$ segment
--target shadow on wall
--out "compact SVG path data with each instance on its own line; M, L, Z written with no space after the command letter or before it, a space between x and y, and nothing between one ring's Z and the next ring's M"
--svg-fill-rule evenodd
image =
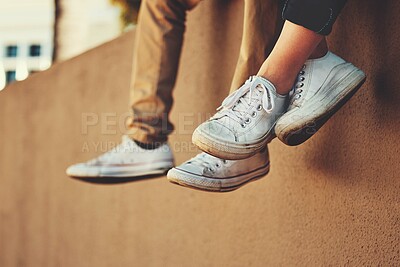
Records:
M355 1L349 1L338 20L333 33L328 39L332 50L362 69L367 73L367 81L354 97L326 125L313 141L312 145L308 147L305 155L307 164L347 179L362 179L362 173L366 173L368 177L385 175L385 171L379 172L379 166L387 166L395 157L390 155L396 155L400 153L398 143L400 104L400 77L399 73L400 65L400 19L397 14L400 9L400 1L390 1L359 0ZM395 172L393 168L386 175L392 176Z
M337 34L334 42L337 48L347 53L351 54L353 58L357 57L362 58L362 62L368 72L369 80L369 88L374 90L376 104L386 112L376 112L379 119L385 119L388 111L393 115L398 114L400 97L400 77L398 73L400 66L400 20L398 16L398 10L400 10L400 3L397 1L386 1L382 2L370 0L366 1L353 1L342 17L338 25ZM391 122L386 119L385 122Z
M72 178L77 180L78 181L95 184L102 184L107 185L116 184L114 185L122 184L126 183L143 181L151 179L160 178L167 174L165 173L163 176L159 175L151 175L136 177L102 177L90 178L72 177Z
M398 123L400 107L400 77L399 73L400 67L400 20L398 16L398 12L400 9L400 5L398 1L389 1L394 4L384 4L374 1L368 1L366 6L368 9L363 12L365 20L370 19L373 11L377 14L373 18L374 24L370 33L369 31L370 39L374 45L375 59L378 63L376 67L376 74L372 82L379 105L385 106L391 114L397 118L396 122ZM382 118L386 117L384 113L376 113Z

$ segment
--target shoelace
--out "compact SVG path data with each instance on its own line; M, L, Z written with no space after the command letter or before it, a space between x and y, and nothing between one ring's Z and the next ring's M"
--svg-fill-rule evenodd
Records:
M206 169L212 172L215 172L215 167L219 168L220 167L227 162L226 160L217 158L210 155L206 153L202 153L193 158L189 161L190 163L201 167Z
M261 107L257 110L264 109L267 113L271 113L275 106L275 103L269 88L268 88L262 83L260 78L256 76L252 76L245 82L246 83L225 99L217 110L220 111L224 110L231 111L226 114L231 115L235 115L242 122L244 117L248 114L251 107L252 102L254 99L259 100L260 94L262 94L261 101ZM253 94L257 97L253 99Z
M303 89L305 78L305 76L304 76L306 72L305 71L306 65L303 65L303 67L301 71L299 73L297 77L296 82L292 90L293 90L293 101L292 101L293 103L297 101L302 97Z

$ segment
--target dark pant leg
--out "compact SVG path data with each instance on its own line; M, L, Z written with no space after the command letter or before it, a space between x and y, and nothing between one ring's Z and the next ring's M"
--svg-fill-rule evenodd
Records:
M348 0L284 0L284 5L282 15L284 19L296 24L300 25L317 33L323 35L328 35L332 31L332 27L342 9L347 1Z

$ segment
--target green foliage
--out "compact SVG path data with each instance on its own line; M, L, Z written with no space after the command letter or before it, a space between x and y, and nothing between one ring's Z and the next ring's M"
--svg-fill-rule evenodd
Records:
M125 27L131 24L135 24L137 21L138 14L140 6L141 0L109 0L112 4L120 7L121 11L121 20L124 26Z

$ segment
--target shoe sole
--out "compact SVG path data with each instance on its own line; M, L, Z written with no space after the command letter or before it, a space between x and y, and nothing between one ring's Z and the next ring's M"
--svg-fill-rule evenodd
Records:
M101 178L131 178L147 176L161 175L165 175L168 171L170 169L165 169L163 170L156 170L147 172L137 173L112 173L108 174L90 175L82 175L78 174L74 175L72 174L68 174L68 176L75 178L88 178L92 179Z
M269 162L268 164L256 170L249 173L231 178L222 178L218 179L205 177L191 173L175 168L170 170L167 175L167 179L172 183L181 186L193 189L210 192L230 192L235 190L251 182L256 181L262 178L269 173L270 167ZM200 180L203 183L199 183Z
M197 129L193 132L192 137L192 143L196 146L201 150L211 155L222 159L231 160L239 160L246 159L254 155L260 151L270 142L276 137L274 133L271 134L271 131L273 132L274 127L273 126L270 132L260 139L260 141L252 144L235 144L223 142L213 139L208 138L205 134L200 133Z
M80 171L70 172L67 171L67 175L71 177L78 178L94 178L92 179L99 178L130 178L146 176L163 175L169 170L175 166L171 165L167 165L158 163L160 165L154 166L158 164L152 164L152 168L144 169L146 168L120 168L114 171L113 170L103 171L94 169L92 170L89 169Z
M360 70L355 70L346 78L352 80L347 84L350 84L341 91L346 93L338 95L331 100L329 104L325 106L318 105L319 109L315 110L309 114L310 115L294 123L292 123L283 128L276 131L277 137L284 143L290 146L296 146L302 144L315 134L349 99L357 92L364 83L366 79L365 74ZM323 109L328 105L328 109Z

